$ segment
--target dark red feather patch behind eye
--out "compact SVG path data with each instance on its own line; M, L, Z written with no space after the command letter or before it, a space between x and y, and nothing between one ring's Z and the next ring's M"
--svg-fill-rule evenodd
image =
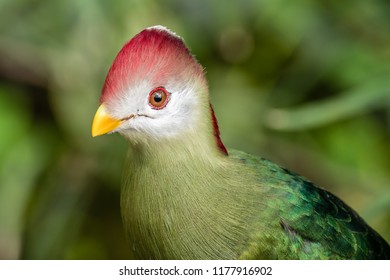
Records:
M222 141L220 137L220 133L217 120L215 116L213 108L211 104L210 105L211 115L212 119L214 134L216 141L218 147L221 152L222 152L226 155L228 155L228 152Z

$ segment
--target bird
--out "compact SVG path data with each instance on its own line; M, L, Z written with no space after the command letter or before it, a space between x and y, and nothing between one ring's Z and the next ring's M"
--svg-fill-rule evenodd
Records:
M92 136L120 133L130 145L124 166L120 199L121 215L130 253L134 259L231 259L320 259L390 259L390 245L352 209L337 197L303 177L264 158L233 149L227 149L222 141L216 117L212 106L205 71L180 36L163 26L152 26L141 31L126 43L116 56L105 79L99 101L99 105L92 123Z

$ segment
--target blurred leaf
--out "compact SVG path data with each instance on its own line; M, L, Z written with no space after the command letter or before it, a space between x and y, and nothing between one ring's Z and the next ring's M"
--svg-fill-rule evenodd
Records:
M337 97L332 98L309 104L305 104L295 109L270 109L267 113L265 123L269 128L288 131L295 130L303 130L321 126L332 122L362 114L379 107L387 106L390 98L390 92L386 81L380 81L378 82L372 82L355 87Z
M20 241L24 225L23 225L27 202L33 191L38 178L49 163L53 152L53 143L50 134L45 126L34 130L27 126L22 114L15 115L14 121L11 121L12 114L7 115L9 118L6 126L0 126L1 131L12 131L17 133L17 137L11 142L6 143L6 147L1 147L3 151L0 164L0 179L1 183L0 194L0 250L1 254L0 258L14 259L19 257L22 245ZM25 126L22 133L17 129ZM12 108L12 102L10 107L7 108ZM18 113L18 110L13 111Z

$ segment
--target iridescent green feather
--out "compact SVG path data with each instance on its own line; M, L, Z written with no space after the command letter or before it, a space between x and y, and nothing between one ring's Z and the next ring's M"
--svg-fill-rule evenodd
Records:
M257 171L257 179L261 185L266 184L273 187L269 190L272 199L267 201L268 207L267 211L259 215L259 220L264 221L270 216L269 212L278 212L271 215L278 218L279 227L273 222L275 238L273 242L277 249L268 256L277 259L281 258L306 259L390 259L390 247L380 236L359 217L357 213L332 194L315 186L309 181L302 177L278 166L268 161L242 152L234 151L231 156L250 166ZM249 249L240 257L245 258L254 258L263 257L262 253L266 245L261 241L266 238L259 232L254 238ZM268 243L273 237L266 237Z

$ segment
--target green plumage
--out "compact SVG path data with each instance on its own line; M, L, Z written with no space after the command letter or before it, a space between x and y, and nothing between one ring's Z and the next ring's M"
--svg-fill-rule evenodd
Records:
M279 249L269 253L271 258L316 259L390 259L390 246L349 207L339 199L330 193L315 186L304 178L266 160L237 151L234 156L257 170L259 179L264 176L268 184L272 186L269 191L273 197L271 200L267 201L268 209L272 209L279 218L273 223L274 233L280 237L274 241ZM254 241L253 247L248 250L249 254L241 257L253 258L262 257L263 248ZM259 241L263 238L259 233Z
M124 222L135 258L148 259L390 259L390 246L352 210L340 200L326 191L316 187L310 182L301 177L266 160L242 152L232 151L229 156L214 154L204 157L207 153L192 153L179 143L173 141L172 145L156 146L148 152L148 148L133 147L129 160L128 170L122 195L122 207ZM151 142L146 147L154 147ZM207 160L214 157L213 161Z

